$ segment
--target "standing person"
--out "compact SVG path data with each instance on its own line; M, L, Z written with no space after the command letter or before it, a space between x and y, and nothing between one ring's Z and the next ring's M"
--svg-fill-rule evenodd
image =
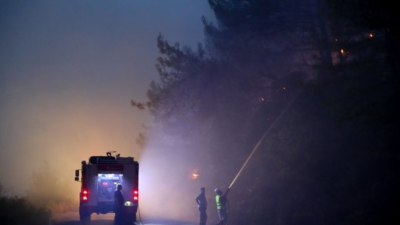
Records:
M201 187L201 193L197 196L195 200L198 205L198 208L200 212L200 225L206 225L207 217L207 212L206 214L207 206L207 201L205 195L205 188L203 187Z
M216 194L216 199L217 209L220 220L220 222L216 225L226 225L227 223L228 216L227 207L228 199L227 201L227 196L229 192L230 188L229 187L225 193L224 193L218 188L216 188L215 191L217 195Z
M123 214L124 198L121 192L122 188L122 186L121 184L117 184L117 188L114 192L114 213L115 211L114 225L121 225L123 222Z

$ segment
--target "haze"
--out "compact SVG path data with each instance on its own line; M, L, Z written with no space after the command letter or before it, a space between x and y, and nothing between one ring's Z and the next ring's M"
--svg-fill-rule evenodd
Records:
M78 194L79 183L73 181L74 170L79 168L81 160L87 160L90 155L104 155L108 151L114 150L124 156L139 158L139 149L135 140L142 128L142 124L148 125L152 121L147 112L136 111L130 104L131 99L144 99L149 83L158 78L154 67L158 53L156 42L157 35L161 33L172 42L178 42L182 45L194 46L203 41L203 27L201 21L202 15L212 19L212 14L207 1L164 0L160 1L97 1L2 1L0 7L0 116L0 182L8 194L24 195L32 181L32 174L41 169L46 162L55 170L66 184L72 185Z
M161 220L168 224L179 222L197 223L199 218L195 197L200 193L200 187L205 187L209 206L207 210L209 224L217 224L218 220L214 191L217 186L224 191L234 183L229 195L229 224L383 224L398 223L399 195L399 172L398 133L399 66L395 62L399 61L400 18L392 3L374 0L370 1L311 0L295 1L257 0L249 1L209 0L129 0L123 1L22 1L2 2L0 8L0 139L0 194L25 196L29 202L48 204L46 208L76 211L80 183L74 181L74 170L92 155L104 155L109 151L116 151L123 156L132 156L139 161L139 216L145 223Z

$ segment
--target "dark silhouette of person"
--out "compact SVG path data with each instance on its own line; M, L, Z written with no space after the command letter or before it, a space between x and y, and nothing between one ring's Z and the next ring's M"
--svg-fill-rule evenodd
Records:
M216 188L215 191L217 195L216 194L216 199L217 209L220 220L220 222L216 225L225 225L227 224L228 214L227 204L228 202L227 196L229 192L230 188L229 187L225 193L224 193L218 188Z
M197 196L195 200L198 205L198 207L200 214L200 225L206 225L207 217L207 212L206 214L207 206L207 201L205 195L205 188L203 187L201 187L201 193Z
M117 184L117 188L114 192L114 213L115 211L114 225L122 225L123 223L123 212L124 202L124 198L121 192L122 188L122 186L121 184Z

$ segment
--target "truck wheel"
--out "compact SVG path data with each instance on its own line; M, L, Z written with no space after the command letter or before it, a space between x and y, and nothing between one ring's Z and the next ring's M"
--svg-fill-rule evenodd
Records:
M126 218L126 223L130 225L135 225L136 223L135 224L136 220L136 214L132 213L128 213L130 214L127 214L125 220Z
M80 215L80 220L82 224L83 225L90 225L91 221L91 214L83 214L85 215Z

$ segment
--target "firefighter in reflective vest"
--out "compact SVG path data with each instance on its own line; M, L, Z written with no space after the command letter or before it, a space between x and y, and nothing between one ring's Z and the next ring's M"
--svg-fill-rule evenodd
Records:
M217 209L220 221L217 225L223 225L227 224L228 215L227 202L228 204L227 196L229 192L230 189L228 188L226 192L224 193L218 188L216 188L215 191L217 195L216 194L216 199Z

